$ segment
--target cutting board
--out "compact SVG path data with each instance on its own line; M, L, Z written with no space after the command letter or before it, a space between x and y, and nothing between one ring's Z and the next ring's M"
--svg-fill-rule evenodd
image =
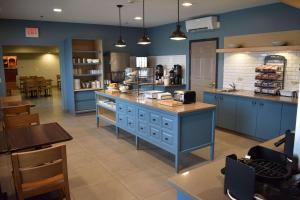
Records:
M162 101L158 101L158 103L163 105L173 107L183 105L183 103L178 101L172 100L160 100Z

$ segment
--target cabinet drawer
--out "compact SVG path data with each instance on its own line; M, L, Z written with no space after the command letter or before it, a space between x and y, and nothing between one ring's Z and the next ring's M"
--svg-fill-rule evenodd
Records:
M173 136L166 132L162 132L162 142L169 145L173 145Z
M150 134L151 138L156 140L157 141L161 141L161 131L159 129L152 127L150 129Z
M117 107L118 112L122 113L126 113L127 109L127 108L126 104L119 103L118 102Z
M126 116L121 114L118 114L117 117L117 126L123 128L125 127L126 121Z
M160 126L161 124L161 119L160 115L153 113L151 113L150 116L150 123L156 125Z
M149 115L147 111L142 109L139 109L138 114L138 119L143 121L148 122L149 118Z
M162 117L162 124L163 128L165 128L171 131L175 130L174 129L174 125L175 121L174 123L175 120L170 118L164 117Z
M138 128L138 134L146 136L149 136L149 127L146 123L140 122L139 121Z
M96 108L96 105L95 100L86 100L84 101L76 101L75 103L75 107L76 111L92 110Z
M130 130L134 131L136 126L136 122L135 122L134 118L127 117L127 128Z
M128 104L127 109L127 116L134 118L135 117L136 109L134 106L129 106Z

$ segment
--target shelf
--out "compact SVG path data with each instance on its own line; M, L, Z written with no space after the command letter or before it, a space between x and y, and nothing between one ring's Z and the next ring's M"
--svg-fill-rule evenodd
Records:
M74 88L74 92L88 91L99 90L103 89L101 88L87 88L85 89L79 89L75 90Z
M101 102L98 101L96 105L102 108L112 111L112 112L116 112L116 106L110 106L109 104Z
M101 51L91 50L74 50L71 52L76 53L101 53Z
M99 116L100 120L103 120L111 124L115 125L116 123L116 116L115 112L105 109L103 109L99 108Z
M83 110L75 111L76 114L84 113L89 112L94 112L97 110L95 109L90 109L88 110Z
M74 74L74 77L82 77L95 76L100 76L103 74L77 74L79 75Z
M99 63L101 62L97 63L73 63L74 66L96 66L102 63Z
M256 47L238 48L231 48L217 49L216 52L219 53L234 53L251 52L262 52L279 51L300 51L300 45L295 45L297 46L272 46L260 47Z

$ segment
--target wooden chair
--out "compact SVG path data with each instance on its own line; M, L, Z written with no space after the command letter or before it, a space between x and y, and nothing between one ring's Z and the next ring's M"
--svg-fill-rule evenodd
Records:
M4 118L8 116L13 116L23 114L30 114L30 107L32 106L28 105L21 105L19 106L7 108L3 108L3 112Z
M11 158L12 162L14 183L16 190L18 199L20 200L54 191L60 190L63 191L66 200L71 200L70 195L68 178L67 165L66 146L64 145L33 151L20 153L16 153L12 154Z
M36 113L34 114L24 115L6 116L4 120L5 130L7 130L15 128L20 128L27 127L35 125L39 125L40 124L39 115L40 114Z
M26 97L31 96L38 96L39 94L39 86L38 82L34 79L27 79L25 83L25 89Z

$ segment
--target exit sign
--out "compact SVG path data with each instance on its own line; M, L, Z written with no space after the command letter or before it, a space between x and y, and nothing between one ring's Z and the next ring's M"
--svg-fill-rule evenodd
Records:
M39 36L39 29L34 27L26 27L25 30L25 36L29 38L38 38Z

